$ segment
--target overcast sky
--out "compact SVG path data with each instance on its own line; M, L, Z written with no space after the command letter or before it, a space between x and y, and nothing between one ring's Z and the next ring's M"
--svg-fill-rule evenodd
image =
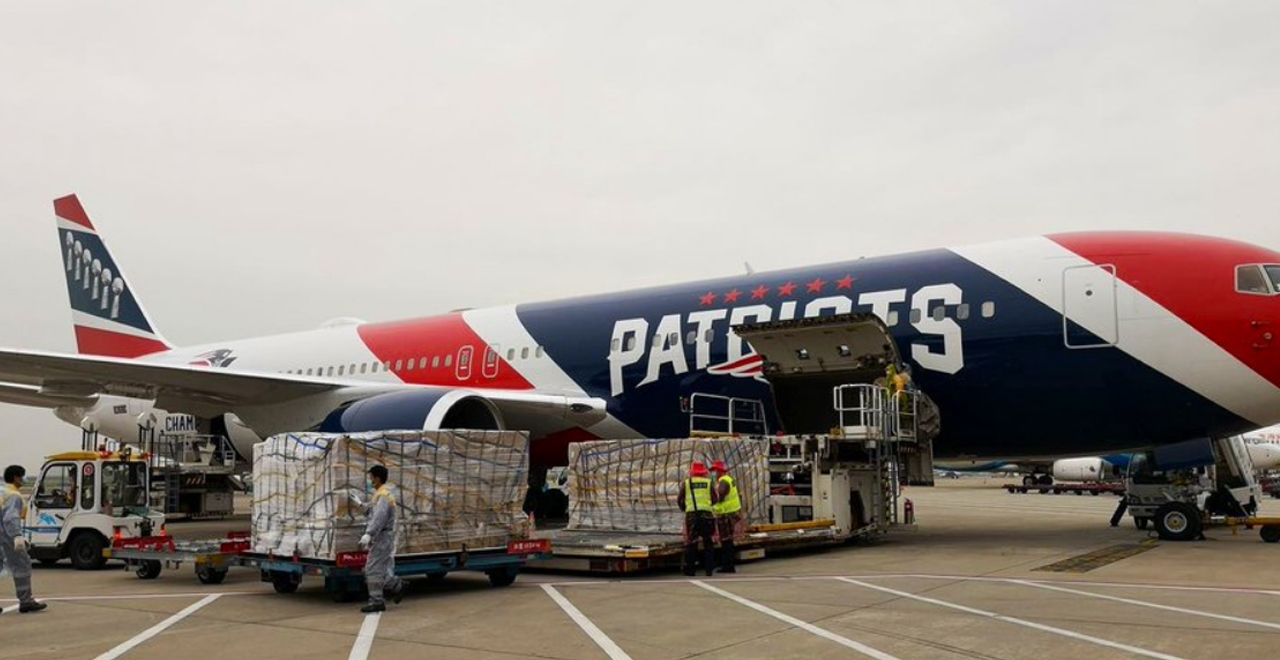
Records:
M219 2L0 2L0 346L74 351L50 200L76 191L164 334L181 344L310 328L338 315L380 320L738 273L744 260L762 269L1067 230L1118 228L1192 231L1280 247L1280 8L1277 2L747 2ZM78 446L79 432L41 409L0 408L0 462L36 463L52 449Z

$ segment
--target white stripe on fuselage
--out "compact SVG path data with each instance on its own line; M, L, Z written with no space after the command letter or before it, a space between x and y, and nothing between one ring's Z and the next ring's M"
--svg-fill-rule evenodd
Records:
M1173 313L1124 281L1124 273L1117 273L1116 300L1120 323L1119 340L1116 347L1240 417L1263 426L1275 421L1276 410L1280 410L1280 389ZM957 254L1012 284L1058 313L1063 314L1063 272L1066 268L1096 265L1046 237L1035 237L998 243L951 249ZM1106 330L1085 319L1071 318L1091 332L1103 337ZM1120 391L1116 396L1130 395Z
M505 348L536 346L540 345L519 319L515 305L471 310L462 313L464 322L488 345ZM539 392L569 396L591 396L554 361L554 356L547 355L547 359L519 360L508 361L508 366L516 371ZM625 438L643 436L610 414L602 421L591 426L588 430L599 438ZM503 350L498 350L499 354L505 357Z

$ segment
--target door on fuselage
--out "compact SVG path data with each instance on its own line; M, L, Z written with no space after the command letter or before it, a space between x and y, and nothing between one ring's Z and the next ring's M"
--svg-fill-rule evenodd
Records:
M1065 346L1075 349L1112 347L1119 342L1119 329L1117 309L1116 272L1113 264L1070 267L1063 271L1063 329Z

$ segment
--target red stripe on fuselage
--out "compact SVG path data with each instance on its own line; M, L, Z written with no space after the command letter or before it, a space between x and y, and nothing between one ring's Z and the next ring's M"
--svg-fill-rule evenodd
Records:
M1236 266L1251 264L1280 264L1280 253L1245 243L1195 235L1161 233L1115 232L1052 235L1050 239L1095 264L1114 264L1118 278L1158 303L1272 383L1280 387L1280 318L1280 297L1241 294L1236 291Z
M452 315L390 323L368 324L358 326L358 333L368 348L384 363L390 362L396 375L406 383L428 385L523 390L533 389L532 385L505 361L500 354L491 357L496 361L496 369L485 369L489 347L458 313ZM459 369L459 361L463 359L464 347L471 347L470 369ZM408 360L414 360L414 369L408 369ZM428 360L425 368L419 368L424 357ZM452 357L449 366L445 367L446 356ZM432 363L437 357L440 362L433 368Z
M58 217L82 226L90 230L95 230L82 206L75 195L71 195L54 200L55 214Z
M156 340L82 326L74 326L79 354L123 358L134 358L157 353L169 350L170 347Z

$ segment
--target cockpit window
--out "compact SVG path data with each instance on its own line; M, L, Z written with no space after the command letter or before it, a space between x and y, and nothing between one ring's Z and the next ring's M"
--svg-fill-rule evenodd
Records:
M1260 295L1274 295L1277 290L1274 286L1280 282L1277 278L1280 274L1280 266L1268 266L1250 265L1243 265L1236 268L1236 290L1241 293Z
M1263 268L1272 287L1272 292L1280 292L1280 265L1265 265Z

